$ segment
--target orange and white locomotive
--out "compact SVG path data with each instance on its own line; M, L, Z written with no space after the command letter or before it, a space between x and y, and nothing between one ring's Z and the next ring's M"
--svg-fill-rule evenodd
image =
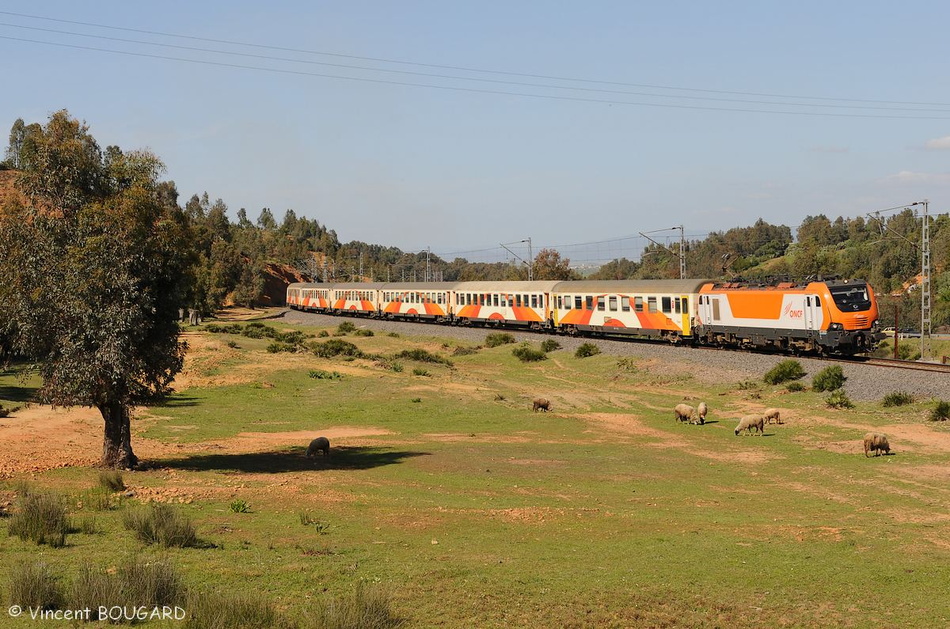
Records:
M408 283L291 284L287 291L287 303L291 308L319 312L469 325L523 328L567 334L650 338L712 346L772 349L780 351L845 354L870 352L883 336L878 327L878 310L874 292L866 282L858 280L759 284L695 279L691 280L660 280Z

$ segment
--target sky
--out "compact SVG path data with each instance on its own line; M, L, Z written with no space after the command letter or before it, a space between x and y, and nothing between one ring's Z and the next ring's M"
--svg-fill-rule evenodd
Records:
M664 243L679 238L679 225L690 239L763 220L796 228L806 216L851 217L928 200L931 215L950 211L950 37L950 4L940 1L704 2L424 1L270 2L167 0L162 3L36 0L29 4L0 1L0 46L4 83L0 106L0 128L8 129L16 119L45 123L51 113L64 108L88 125L101 146L151 150L163 160L183 202L203 192L226 203L233 219L242 207L253 221L265 206L280 220L288 209L333 228L343 242L353 240L488 261L519 255L551 246L579 265L638 255L647 242L641 231Z

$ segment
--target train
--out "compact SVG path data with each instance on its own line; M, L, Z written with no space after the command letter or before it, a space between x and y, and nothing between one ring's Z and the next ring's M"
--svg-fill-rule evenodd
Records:
M672 343L730 348L768 350L796 354L855 355L872 351L885 335L880 331L877 301L872 287L864 280L836 280L755 282L702 279L663 280L496 281L368 283L291 283L286 290L286 305L292 309L319 313L458 325L521 329L578 336L665 340Z

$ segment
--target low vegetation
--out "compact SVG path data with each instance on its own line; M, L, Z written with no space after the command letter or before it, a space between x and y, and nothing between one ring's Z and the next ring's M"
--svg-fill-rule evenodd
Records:
M804 369L799 361L792 359L787 359L778 363L764 375L763 379L765 383L773 385L803 378L806 374Z
M575 358L587 358L601 353L600 348L594 344L585 342L576 349L575 354Z
M59 495L48 492L31 490L22 494L18 500L15 513L10 519L8 527L9 534L37 544L47 544L55 548L65 546L67 536L72 530L64 499Z
M950 417L950 402L939 400L937 400L930 414L930 421L947 421Z
M189 518L172 506L155 502L123 513L123 523L126 529L132 531L138 539L148 545L155 544L165 547L194 547L200 544L194 527Z
M512 350L512 354L522 362L536 362L548 359L543 349L536 349L531 347L529 343L525 342Z
M847 378L846 378L840 365L832 365L821 370L813 377L812 384L812 389L816 392L831 392L842 388Z
M912 395L904 391L897 391L886 394L882 401L883 407L895 407L908 405L913 403L914 399Z
M825 398L825 402L828 407L842 409L849 409L854 408L854 404L842 389L835 389L830 395Z
M505 332L500 333L492 333L487 335L484 344L485 347L492 348L507 344L512 344L516 342L515 338L512 334Z

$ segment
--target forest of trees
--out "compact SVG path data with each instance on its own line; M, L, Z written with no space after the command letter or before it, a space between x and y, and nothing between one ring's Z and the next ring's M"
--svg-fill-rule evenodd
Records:
M329 281L422 281L426 278L447 281L484 280L527 280L527 264L474 263L460 257L450 261L422 252L404 252L397 248L357 241L341 243L335 232L316 220L300 216L288 208L279 219L270 208L262 208L252 220L243 207L234 212L234 222L223 199L212 200L207 193L191 196L181 208L190 236L192 262L187 277L187 305L209 315L227 303L254 305L263 294L266 264L292 266L310 279ZM729 229L686 244L687 276L708 278L825 277L835 276L868 279L891 313L893 304L899 304L904 322L919 321L920 298L914 287L920 271L921 220L911 209L888 215L830 219L823 214L807 217L796 230L759 219L753 226ZM678 242L669 249L651 243L636 262L624 258L612 260L587 277L593 279L669 278L679 276ZM943 214L931 218L934 325L950 325L950 218ZM37 137L42 134L42 125L17 120L13 125L5 158L6 166L26 173L36 168ZM574 279L580 276L556 250L544 249L535 256L531 270L533 279ZM174 182L164 182L162 190L169 203L180 204Z

